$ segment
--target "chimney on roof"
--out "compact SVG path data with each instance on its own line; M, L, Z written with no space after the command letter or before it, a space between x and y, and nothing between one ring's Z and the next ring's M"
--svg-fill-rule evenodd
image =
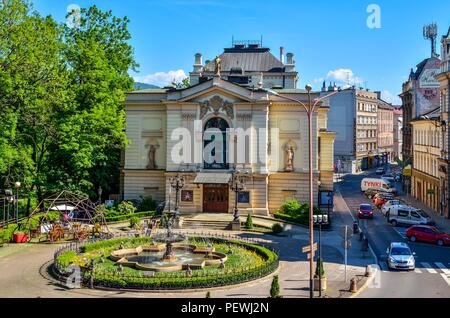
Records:
M200 53L196 53L195 56L195 61L193 66L194 70L192 71L197 72L201 72L203 65L202 58L202 54Z
M280 47L280 60L283 65L284 63L284 47Z
M381 100L381 91L375 91L376 95L377 95L377 99Z
M295 63L294 58L293 60L294 54L292 53L287 53L286 56L286 64L285 71L288 72L294 72L295 70Z

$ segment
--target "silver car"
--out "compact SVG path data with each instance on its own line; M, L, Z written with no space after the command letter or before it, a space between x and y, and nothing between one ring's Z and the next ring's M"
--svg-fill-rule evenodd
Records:
M387 262L389 269L394 269L415 270L415 260L416 254L410 250L409 246L405 243L399 242L395 242L390 244L390 245L386 252L388 257Z

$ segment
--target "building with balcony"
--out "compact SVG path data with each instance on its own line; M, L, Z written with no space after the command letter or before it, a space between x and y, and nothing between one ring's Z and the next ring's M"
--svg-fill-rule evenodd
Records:
M343 90L332 96L329 99L330 110L329 115L329 128L336 133L335 148L334 158L336 167L339 172L344 172L355 173L359 171L368 169L379 165L381 161L378 151L378 94L365 89L352 87ZM324 82L321 95L324 95L338 88L331 85L326 89Z
M403 112L401 106L393 106L394 107L393 120L393 127L394 149L394 153L393 151L394 160L397 158L401 160L403 160L402 153L402 145L403 139L402 141L403 119Z
M442 135L442 144L439 159L439 177L441 189L440 213L447 218L450 218L450 180L449 176L450 168L450 159L449 155L450 143L450 128L449 126L450 114L450 39L450 28L446 35L443 36L441 40L441 62L439 74L436 77L440 85L440 132Z
M394 153L394 107L390 104L386 102L381 99L381 93L377 91L378 95L378 131L377 136L378 150L378 154L381 159L381 164L391 163L395 158Z
M229 188L229 181L233 172L238 171L246 175L245 189L238 195L238 207L241 212L265 215L280 208L283 201L294 198L303 202L309 202L308 116L304 108L285 97L308 103L307 91L295 88L298 77L294 67L293 54L288 54L286 65L284 61L284 52L278 59L259 43L246 43L237 43L212 61L203 64L201 54L196 54L193 70L190 74L190 86L185 88L170 87L133 91L128 94L124 103L127 123L126 133L130 144L125 150L121 190L123 199L136 199L140 196L151 196L158 201L170 202L173 208L176 194L170 185L170 177L182 174L185 179L185 184L179 195L180 213L213 212L233 212L235 195ZM333 158L335 133L327 130L329 106L324 103L319 105L313 115L313 154L314 196L317 203L320 191L333 191ZM279 96L269 94L264 87L273 89ZM319 93L312 93L312 99L319 97Z
M439 164L438 160L440 156L441 136L439 124L440 122L440 109L436 108L430 112L426 113L417 119L411 121L413 136L413 156L412 174L411 179L412 183L411 194L417 199L436 211L440 211L440 195Z

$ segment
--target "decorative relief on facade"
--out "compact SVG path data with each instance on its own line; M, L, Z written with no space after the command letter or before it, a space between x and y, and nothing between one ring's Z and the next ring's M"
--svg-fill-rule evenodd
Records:
M251 121L252 117L252 115L250 114L238 114L236 115L238 120L245 121Z
M196 114L194 113L182 113L182 119L185 121L191 121L195 120L196 116Z
M216 95L216 96L207 101L203 102L200 103L200 119L203 119L206 114L210 111L211 111L217 116L220 112L221 111L226 114L229 118L233 119L234 117L234 113L233 104L227 101L224 101L221 97Z

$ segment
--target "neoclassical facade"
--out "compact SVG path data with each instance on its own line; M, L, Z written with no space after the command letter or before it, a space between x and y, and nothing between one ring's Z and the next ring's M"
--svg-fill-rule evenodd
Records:
M242 56L249 52L248 58L256 59L254 63L247 61L239 70L239 78L235 76L236 64L227 62L229 58L239 61L237 57L230 54L218 56L210 69L203 65L197 55L190 87L184 88L169 87L161 89L147 89L130 92L125 100L128 146L125 151L121 184L122 198L127 199L136 199L140 196L151 196L158 201L166 201L166 208L175 201L175 193L170 185L169 178L182 174L186 183L179 194L180 213L216 212L233 213L235 194L230 189L228 183L233 172L237 170L246 175L245 188L240 194L238 206L241 213L264 215L277 210L285 200L295 198L303 202L308 202L308 119L305 109L298 104L283 97L288 97L307 103L308 97L305 91L297 89L265 84L263 72L270 72L270 60L278 64L270 81L274 81L287 69L289 77L296 80L297 76L291 65L285 66L265 49L259 51L254 47L239 46L232 51ZM335 134L327 130L327 120L328 106L320 104L313 116L313 135L314 195L317 203L319 191L333 191L333 146ZM247 72L253 77L258 69L262 73L257 79L258 83L251 84L244 78ZM263 88L272 88L279 96L271 94ZM318 98L319 94L313 93L311 99ZM256 53L263 53L262 59ZM250 66L257 69L248 70Z

